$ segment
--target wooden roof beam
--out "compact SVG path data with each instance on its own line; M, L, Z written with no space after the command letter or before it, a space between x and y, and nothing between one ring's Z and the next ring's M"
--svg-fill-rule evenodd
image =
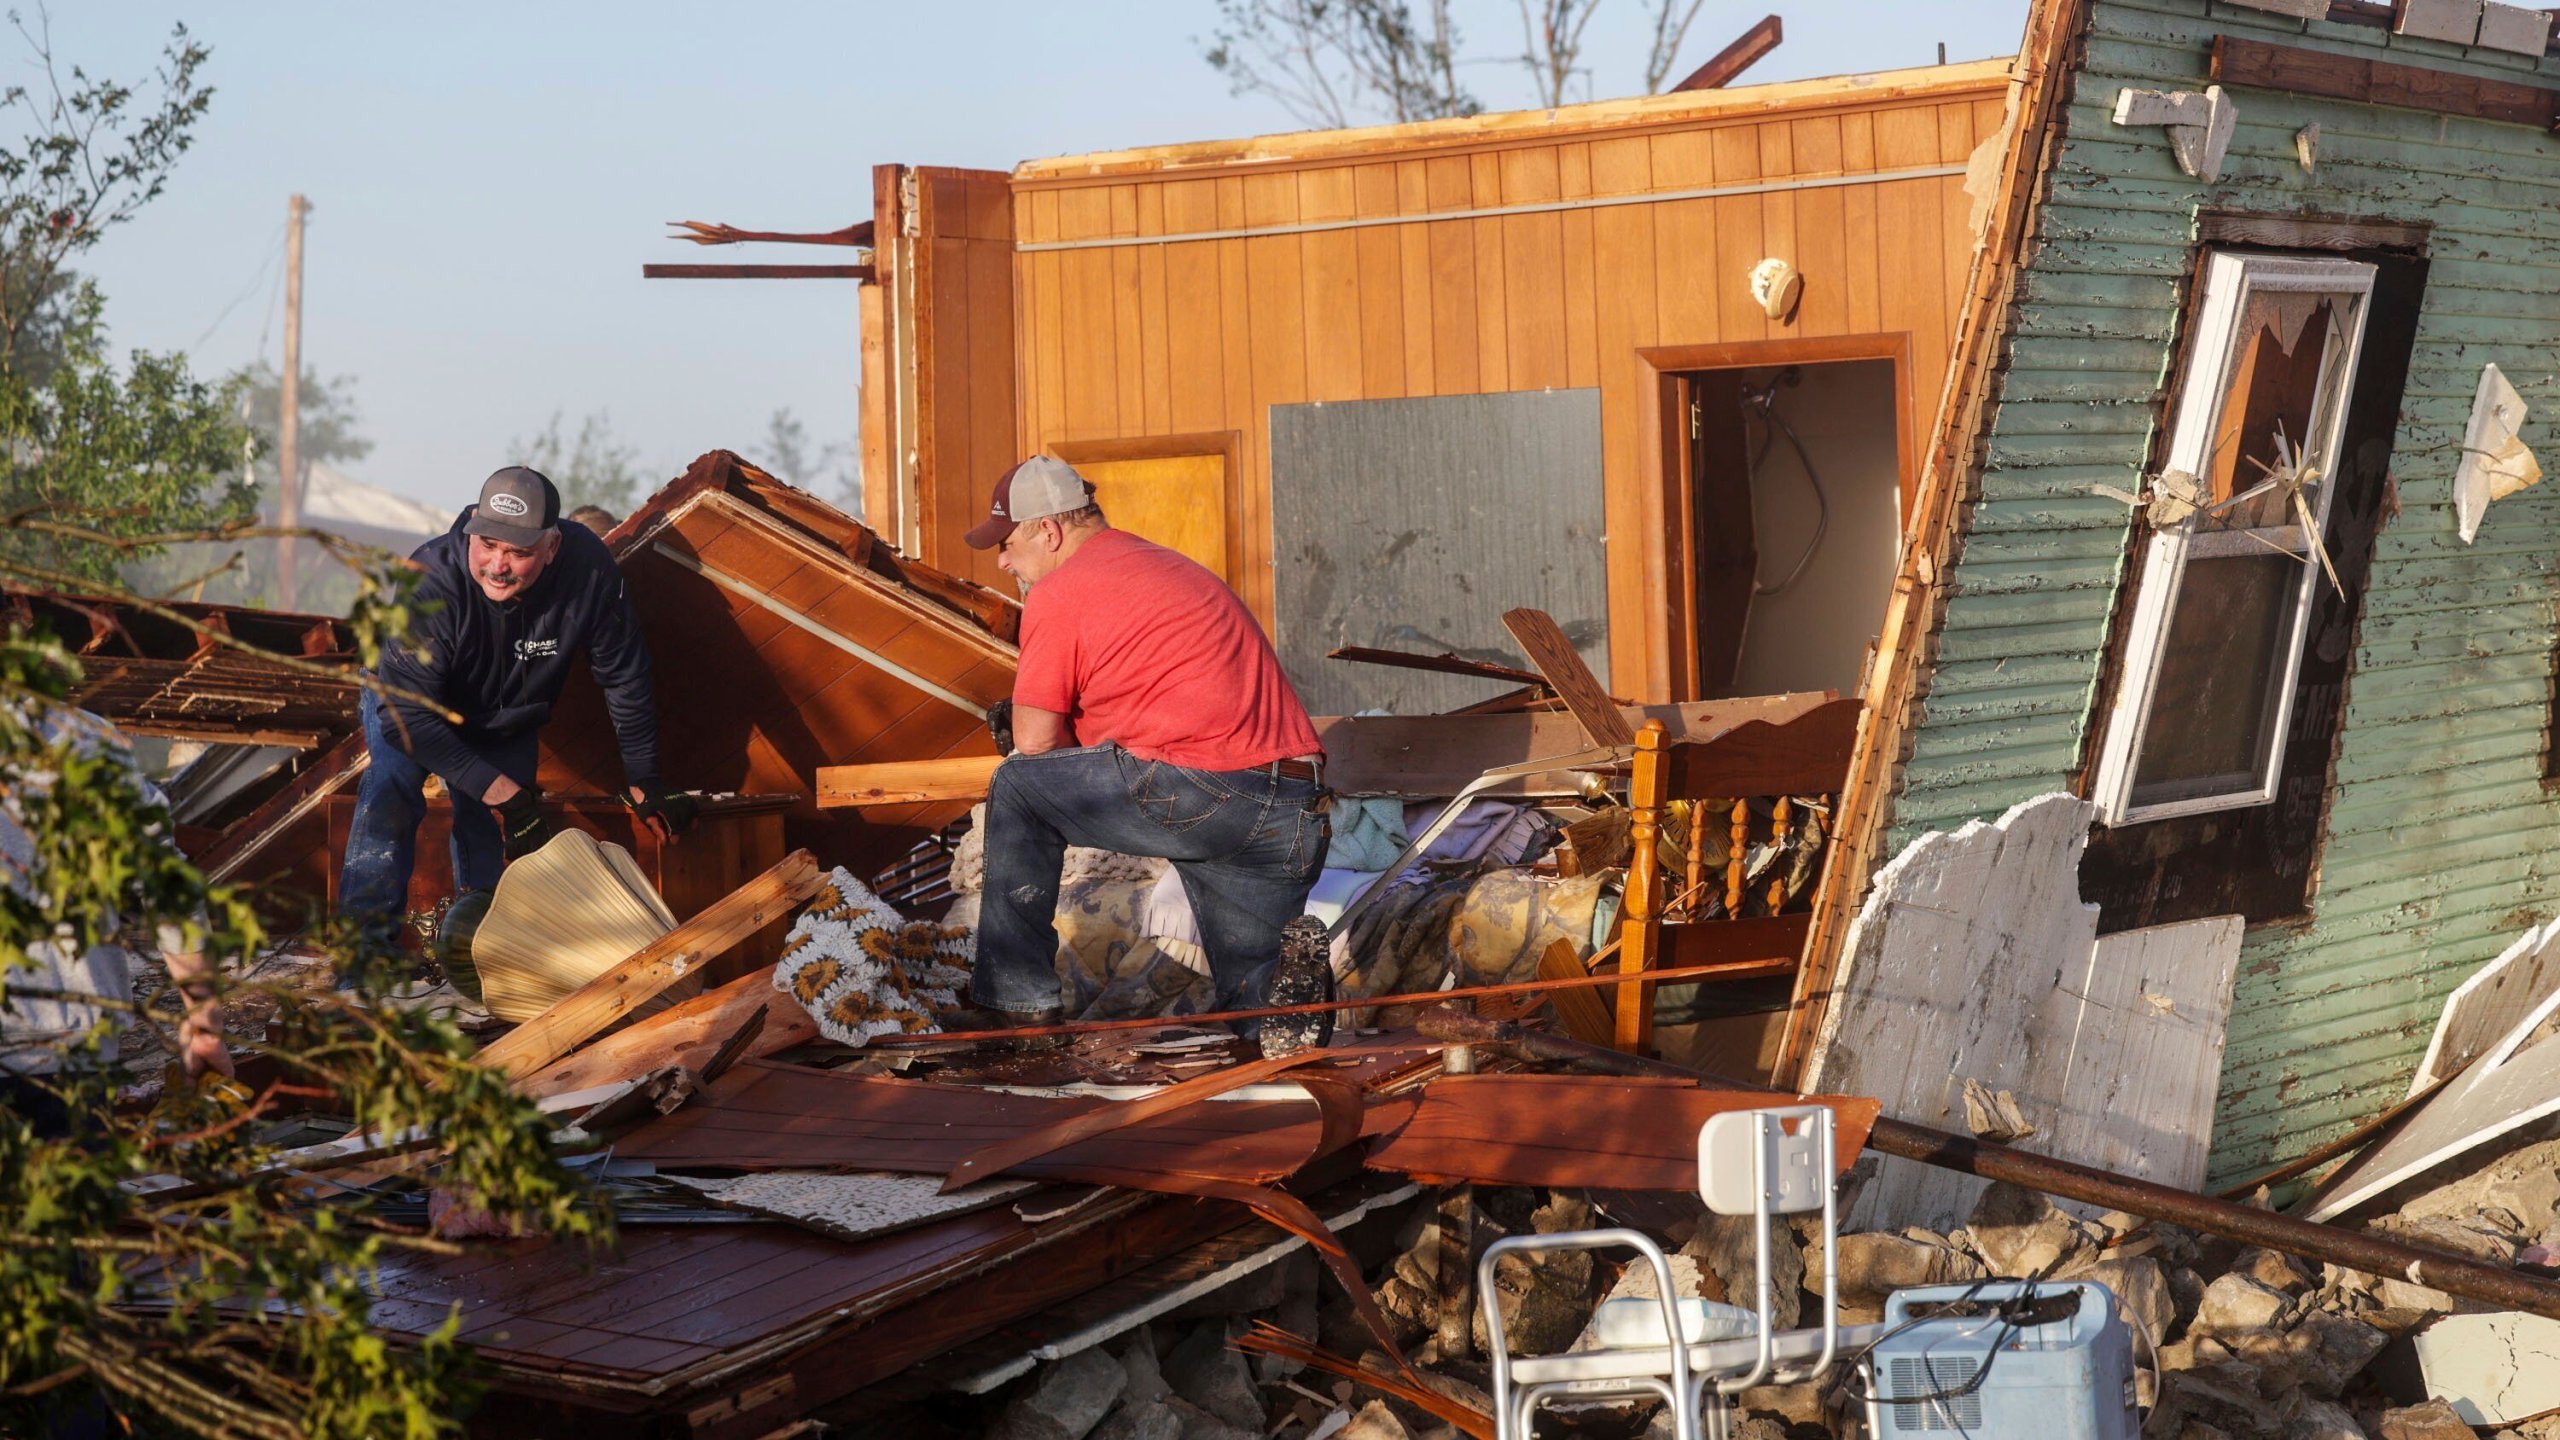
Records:
M1783 39L1783 23L1778 15L1771 13L1670 89L1680 92L1723 88L1780 44Z
M734 264L643 264L642 271L644 279L848 279L863 283L874 283L876 279L874 265L866 264L844 265Z

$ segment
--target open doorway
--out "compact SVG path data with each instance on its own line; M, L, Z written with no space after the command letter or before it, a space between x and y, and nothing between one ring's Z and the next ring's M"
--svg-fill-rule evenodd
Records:
M1686 436L1680 489L1689 557L1687 593L1676 598L1689 612L1696 694L1703 698L1822 690L1855 693L1884 612L1899 562L1904 518L1904 420L1895 360L1875 358L1694 370L1675 376Z

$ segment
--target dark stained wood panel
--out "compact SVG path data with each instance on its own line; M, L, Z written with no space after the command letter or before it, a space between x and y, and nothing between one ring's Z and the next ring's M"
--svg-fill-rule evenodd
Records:
M1768 1092L1704 1090L1687 1081L1532 1075L1447 1076L1430 1083L1408 1119L1372 1144L1367 1165L1426 1178L1508 1185L1695 1191L1698 1183L1698 1132L1713 1115L1773 1104ZM1835 1119L1835 1160L1842 1171L1855 1159L1880 1110L1879 1101L1863 1097L1801 1096L1831 1106Z
M623 1137L616 1153L662 1166L757 1170L852 1166L939 1175L988 1145L1109 1107L1116 1102L1012 1095L964 1087L861 1077L750 1060L689 1106ZM1013 1166L1004 1173L1050 1179L1109 1178L1132 1171L1201 1175L1258 1183L1291 1173L1315 1155L1322 1130L1315 1105L1285 1101L1231 1101L1199 1104L1069 1145Z

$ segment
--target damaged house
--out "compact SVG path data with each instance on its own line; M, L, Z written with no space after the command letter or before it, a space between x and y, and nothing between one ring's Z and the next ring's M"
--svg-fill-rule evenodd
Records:
M630 846L667 913L642 946L483 1052L606 1152L587 1158L627 1227L603 1258L529 1238L385 1265L379 1326L425 1336L457 1308L526 1432L607 1418L636 1432L750 1437L940 1394L1092 1372L1113 1394L1156 1360L1147 1328L1267 1270L1294 1335L1378 1358L1360 1381L1411 1401L1403 1345L1468 1357L1471 1314L1537 1298L1475 1283L1478 1187L1604 1192L1504 1217L1515 1232L1565 1230L1698 1185L1701 1124L1803 1089L1836 1117L1840 1168L1863 1147L1905 1163L1840 1190L1848 1224L1969 1276L2025 1267L1984 1247L1983 1183L2005 1179L2083 1206L2021 1218L2094 1255L2154 1219L2559 1317L2548 1281L2292 1219L2199 1196L2326 1153L2411 1097L2489 1107L2536 1080L2532 1030L2554 1007L2552 837L2555 501L2534 483L2560 310L2544 265L2560 85L2541 13L2441 0L2039 0L2016 60L1028 162L1008 172L881 166L869 224L818 239L870 247L860 278L867 524L715 450L612 534L653 647L701 677L665 716L670 781L721 793L702 841L658 851L600 798L615 772L591 690L566 697L542 769L572 821ZM995 474L1030 451L1075 462L1113 518L1222 574L1269 630L1322 728L1337 790L1376 821L1375 894L1423 857L1472 887L1388 920L1334 895L1346 1039L1332 1051L1227 1065L1226 1042L1115 1014L1052 1053L900 1031L940 986L977 876L947 842L995 763L985 712L1011 690L1015 608L989 555L962 546ZM322 900L362 748L331 729L233 810L204 857L220 878L295 877ZM1076 896L1125 955L1163 875L1098 858ZM1163 1358L1195 1398L1244 1369L1220 1314ZM1649 968L1701 995L1656 1033ZM1440 1191L1426 1237L1389 1231L1426 1185ZM1571 1343L1600 1287L1588 1284L1541 1340ZM2434 1159L2469 1122L2411 1110ZM2158 1339L2200 1314L2157 1284ZM1485 1434L1477 1395L1430 1414ZM1894 1282L1858 1296L1870 1342Z

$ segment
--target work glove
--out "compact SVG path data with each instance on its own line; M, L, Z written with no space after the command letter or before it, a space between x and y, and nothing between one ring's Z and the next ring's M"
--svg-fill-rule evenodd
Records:
M518 789L514 796L493 808L501 830L503 858L510 863L539 849L551 839L551 828L543 813L540 790L532 787Z
M999 757L1008 757L1015 753L1013 725L1014 703L1009 697L996 702L987 709L986 720Z
M647 826L662 840L670 840L685 834L698 815L700 804L698 797L690 791L666 791L658 782L650 781L631 787L641 792L636 798L627 789L622 796L623 802L633 813L636 823Z

